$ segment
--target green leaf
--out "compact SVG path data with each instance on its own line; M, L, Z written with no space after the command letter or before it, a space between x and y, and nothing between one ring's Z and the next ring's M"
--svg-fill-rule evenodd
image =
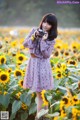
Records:
M31 106L30 104L29 115L35 113L37 109L36 108L36 103L32 103L32 104Z
M7 95L0 95L0 103L7 108L10 102L10 94L5 94Z
M12 114L16 113L20 108L22 103L23 102L15 100L12 105Z
M13 120L15 117L16 113L12 114L11 113L10 120Z
M60 86L58 86L58 88L66 91L68 90L64 87Z
M60 80L54 79L54 89L56 90L57 89L60 82Z
M59 58L57 57L53 59L54 64L56 64L59 60Z
M38 117L39 118L44 115L48 113L49 110L48 109L44 110L46 109L41 109L38 113L37 115Z
M77 87L78 89L78 82L72 84L72 88L74 91Z
M13 86L9 86L11 87L7 90L10 91L15 90L18 86L19 85L15 85Z
M67 77L70 78L74 81L78 81L78 79L74 77L70 76Z
M60 101L58 101L54 103L50 106L50 108L54 106L56 104L60 104Z
M48 114L45 116L51 118L52 117L59 116L60 113L58 112L56 112L52 114Z
M15 79L11 81L10 80L9 86L14 86L16 84Z
M31 102L31 95L30 94L26 95L26 93L23 93L22 95L21 93L20 100L26 104L28 106L30 106Z
M27 120L28 116L28 114L25 110L25 112L21 114L21 120Z
M52 96L47 95L47 100L50 101L51 101L52 97Z

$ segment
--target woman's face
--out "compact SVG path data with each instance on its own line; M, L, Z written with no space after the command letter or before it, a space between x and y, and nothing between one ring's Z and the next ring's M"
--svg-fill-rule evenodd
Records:
M51 28L52 27L49 23L45 22L42 23L42 28L43 30L48 32Z

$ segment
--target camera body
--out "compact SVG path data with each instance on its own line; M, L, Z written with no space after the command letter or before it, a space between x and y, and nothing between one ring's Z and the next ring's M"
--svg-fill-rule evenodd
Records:
M45 35L43 34L47 34L48 33L43 30L39 28L40 29L37 29L39 33L38 37L43 37Z

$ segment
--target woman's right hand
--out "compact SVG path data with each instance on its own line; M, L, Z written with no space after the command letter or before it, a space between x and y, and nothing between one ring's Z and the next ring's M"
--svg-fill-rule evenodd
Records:
M39 33L37 29L34 33L35 37L39 36Z

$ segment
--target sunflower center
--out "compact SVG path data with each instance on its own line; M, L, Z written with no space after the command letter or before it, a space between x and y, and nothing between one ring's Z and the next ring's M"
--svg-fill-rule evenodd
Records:
M68 51L67 53L66 51L65 55L69 55Z
M75 97L74 100L74 101L78 101Z
M65 103L66 105L68 103L68 99L67 98L63 98L63 100Z
M21 81L21 85L23 85L23 81Z
M22 55L21 57L20 55L19 60L21 60L22 62L23 59Z
M58 77L61 77L61 75L62 74L58 73Z
M7 76L3 74L2 76L1 74L1 80L4 81L7 79Z
M60 46L58 46L56 47L60 49Z
M73 61L73 65L75 65L75 61Z
M21 76L21 72L17 71L16 74L16 76Z
M4 63L4 58L2 58L1 61L1 63Z
M58 56L59 54L57 50L55 53L55 56Z
M73 64L73 61L70 61L70 64Z
M74 49L76 49L76 46L73 46Z

